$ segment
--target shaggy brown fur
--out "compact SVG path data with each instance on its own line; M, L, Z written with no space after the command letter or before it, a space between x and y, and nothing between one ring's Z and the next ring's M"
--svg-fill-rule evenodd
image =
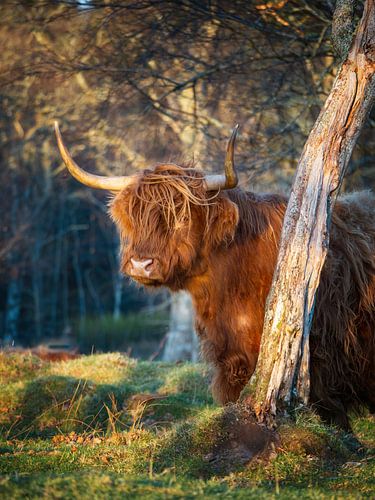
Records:
M287 199L276 195L257 195L237 189L219 193L205 193L201 174L194 170L171 165L159 165L152 171L145 171L137 182L117 195L111 205L111 214L119 227L123 242L122 271L128 274L130 259L153 259L151 279L139 278L139 282L151 286L165 285L173 290L186 289L192 296L197 316L197 329L205 358L214 366L213 394L223 404L236 400L254 371L259 351L266 297L270 288ZM375 410L375 200L371 193L363 192L344 197L337 202L332 220L331 243L318 292L311 336L311 401L325 418L348 428L348 411L364 404Z

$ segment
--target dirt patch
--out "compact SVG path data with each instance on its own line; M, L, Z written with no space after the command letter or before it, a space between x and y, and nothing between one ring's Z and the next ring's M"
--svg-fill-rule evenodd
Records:
M248 463L252 460L257 457L269 458L274 452L275 448L278 444L279 440L277 433L269 430L265 427L257 423L255 418L251 411L244 406L236 405L231 405L226 408L222 417L222 432L220 441L215 444L211 452L204 457L205 461L209 462L212 468L219 473L228 473Z

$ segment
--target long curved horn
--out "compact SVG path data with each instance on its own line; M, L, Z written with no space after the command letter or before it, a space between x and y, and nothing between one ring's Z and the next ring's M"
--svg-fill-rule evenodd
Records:
M112 191L120 191L131 183L135 176L100 176L86 172L80 167L76 163L71 156L62 139L58 123L56 120L54 124L57 142L60 153L63 160L70 173L80 182L90 187Z
M206 187L208 191L219 190L231 189L237 186L238 182L238 178L237 174L235 170L234 159L234 147L236 138L238 131L239 125L237 124L234 128L231 136L228 142L227 146L225 162L224 167L225 173L216 175L209 175L205 176Z

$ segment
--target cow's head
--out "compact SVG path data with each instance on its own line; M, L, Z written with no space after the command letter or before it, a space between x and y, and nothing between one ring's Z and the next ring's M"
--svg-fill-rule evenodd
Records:
M105 189L116 193L110 204L110 213L119 228L122 244L121 270L142 284L150 286L164 285L174 289L183 288L188 279L205 273L210 253L214 249L227 244L233 237L238 221L238 208L226 195L223 190L234 188L237 184L237 177L234 167L234 144L238 127L235 128L228 143L225 164L225 175L205 175L197 170L172 164L160 164L151 169L135 175L122 177L107 177L97 176L84 171L73 160L63 142L57 123L55 129L60 152L65 163L72 175L82 183L91 187Z

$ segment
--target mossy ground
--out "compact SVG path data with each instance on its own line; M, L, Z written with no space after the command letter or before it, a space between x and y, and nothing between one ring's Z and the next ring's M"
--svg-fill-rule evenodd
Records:
M119 354L94 355L59 363L48 363L28 354L0 354L0 498L122 498L128 495L137 498L260 498L346 498L375 497L375 419L369 416L353 419L355 437L323 425L316 416L308 412L298 413L294 424L286 422L279 427L279 440L267 456L260 456L249 462L239 453L233 454L232 430L243 416L235 406L224 411L213 403L209 390L209 375L202 365L160 363L135 361Z

